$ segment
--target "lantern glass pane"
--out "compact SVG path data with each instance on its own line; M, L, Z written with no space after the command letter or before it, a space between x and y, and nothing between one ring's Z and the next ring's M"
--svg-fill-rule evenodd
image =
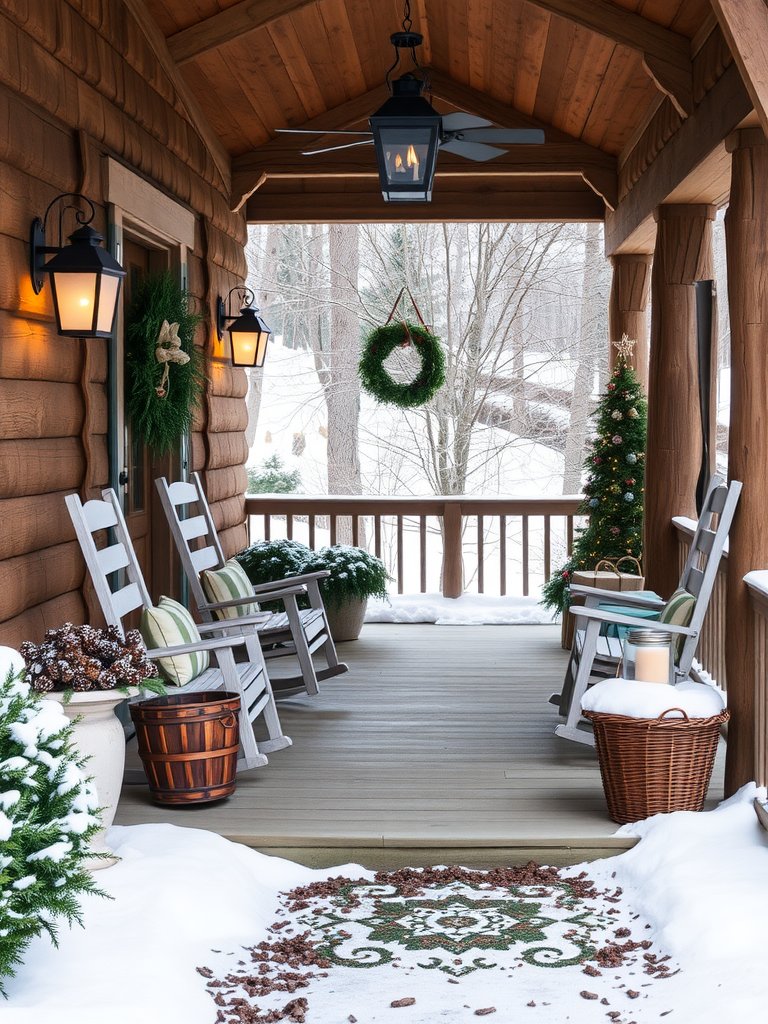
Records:
M255 366L259 350L259 344L261 336L261 332L230 331L232 350L232 360L234 364L244 366Z
M99 305L96 329L102 333L110 333L113 325L121 279L120 277L104 274L102 278L99 299Z
M61 273L53 272L51 275L53 288L55 292L61 330L88 333L93 330L95 304L97 296L98 274L93 272L71 273Z
M404 126L402 127L382 128L380 132L381 146L387 178L391 185L423 184L428 170L428 156L430 143L434 134L431 128L416 128Z

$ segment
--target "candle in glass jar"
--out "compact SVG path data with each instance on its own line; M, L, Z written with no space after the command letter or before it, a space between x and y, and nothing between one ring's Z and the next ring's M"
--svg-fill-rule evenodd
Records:
M662 683L669 683L669 648L665 646L650 646L648 647L638 647L635 656L635 678L642 681Z

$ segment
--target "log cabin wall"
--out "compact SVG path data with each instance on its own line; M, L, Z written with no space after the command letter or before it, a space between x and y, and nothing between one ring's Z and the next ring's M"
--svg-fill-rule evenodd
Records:
M243 217L229 212L227 175L212 155L138 22L120 0L36 0L0 0L0 191L0 535L0 643L16 646L23 639L39 639L46 628L89 617L83 594L84 567L62 500L71 490L92 498L108 483L107 342L62 338L54 328L49 285L36 297L28 278L28 236L30 223L60 191L83 191L96 204L95 227L105 233L107 213L102 182L103 156L120 161L196 214L196 244L188 256L189 291L207 317L197 341L213 353L212 309L216 296L244 280L246 227ZM245 546L246 373L214 361L208 364L210 384L193 426L191 468L201 471L227 554Z

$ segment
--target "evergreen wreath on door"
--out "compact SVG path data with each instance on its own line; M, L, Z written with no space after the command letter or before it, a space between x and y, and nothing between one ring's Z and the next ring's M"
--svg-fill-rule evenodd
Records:
M363 389L383 403L390 404L403 408L413 408L421 406L428 402L445 383L445 358L440 340L425 323L409 288L402 288L385 324L372 330L365 339L359 366L359 373ZM415 379L407 383L395 380L384 365L386 360L398 348L412 347L422 362ZM419 323L410 321L401 316L395 319L401 300L407 291Z
M195 330L202 320L201 315L191 310L188 296L170 272L146 275L136 286L126 317L125 334L125 399L133 430L154 453L163 454L174 448L191 427L194 410L200 405L206 384L203 353L194 343Z

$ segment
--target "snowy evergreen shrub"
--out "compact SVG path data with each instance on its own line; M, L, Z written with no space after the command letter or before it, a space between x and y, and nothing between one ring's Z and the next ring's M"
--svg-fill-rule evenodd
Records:
M305 574L328 569L331 575L319 581L320 588L325 605L338 607L351 601L366 600L370 597L387 598L387 583L391 580L383 561L359 547L344 545L332 545L311 553L302 570Z
M98 891L83 863L92 855L87 846L100 825L94 792L86 778L85 766L72 744L72 728L57 702L38 697L21 678L24 663L19 656L9 664L8 649L0 649L0 835L0 992L4 993L2 979L14 974L31 939L46 932L56 944L56 919L80 923L79 896Z

